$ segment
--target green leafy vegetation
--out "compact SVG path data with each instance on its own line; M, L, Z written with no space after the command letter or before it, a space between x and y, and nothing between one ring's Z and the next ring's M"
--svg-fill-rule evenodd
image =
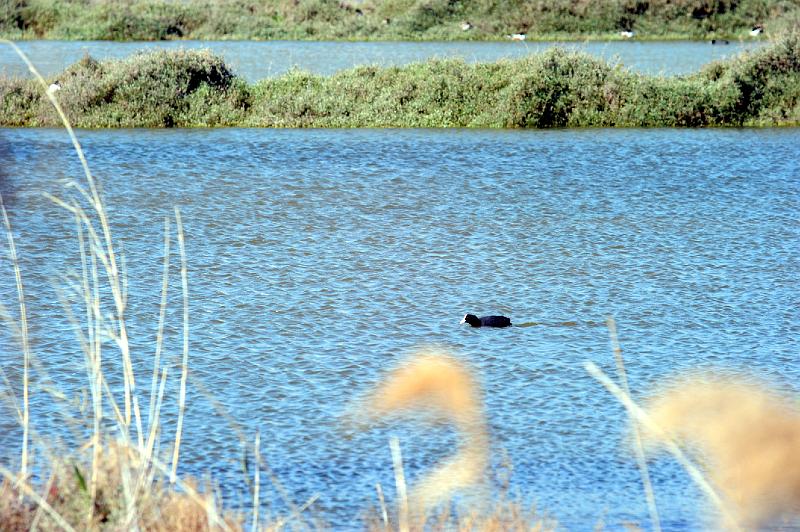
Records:
M139 55L120 61L99 62L87 56L60 74L59 79L64 88L58 95L70 120L82 127L152 127L232 125L243 118L248 91L244 81L233 75L221 59L206 51L159 52ZM57 125L61 121L35 81L4 80L0 91L3 95L2 123L6 125Z
M234 75L221 59L207 51L160 51L136 55L123 60L99 62L87 56L58 76L62 89L56 94L74 124L81 127L198 127L221 126L293 127L471 127L494 128L758 126L800 124L800 38L796 34L757 51L712 64L689 76L661 77L638 74L589 55L557 48L521 59L469 65L461 60L433 60L401 67L359 67L325 77L297 71L251 84ZM32 80L0 79L0 126L55 126L60 121L38 85Z
M297 0L234 1L208 0L0 0L0 36L12 39L142 40L193 39L428 40L497 40L514 33L526 33L529 39L620 39L620 31L634 31L636 39L659 39L750 38L749 31L757 24L763 24L767 35L774 34L800 23L800 0L614 0L603 2L584 0L529 1L525 0ZM469 29L461 29L464 22L469 22Z

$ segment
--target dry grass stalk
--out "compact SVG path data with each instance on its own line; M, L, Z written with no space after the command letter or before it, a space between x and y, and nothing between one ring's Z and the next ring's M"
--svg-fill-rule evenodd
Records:
M100 459L100 435L102 415L102 389L99 340L99 333L94 330L96 306L99 306L99 298L96 289L93 293L90 288L82 221L76 213L75 217L81 261L81 271L82 291L86 313L87 329L90 335L89 342L83 337L82 328L76 324L74 329L79 332L80 341L87 363L87 369L92 397L93 415L93 433L92 440L93 448L92 469L90 479L90 502L87 519L90 523L93 518L94 508L97 492L97 465ZM92 267L93 287L98 286L96 257L92 254ZM94 301L91 294L95 294ZM70 308L66 304L64 308ZM97 300L97 305L93 304Z
M183 227L179 211L176 206L175 213L181 262L181 274L183 293L183 347L182 370L179 401L179 413L176 432L175 442L173 450L172 467L170 481L175 483L179 455L185 407L186 383L188 372L188 366L189 344L188 345L189 331L188 300L188 282Z
M651 523L654 532L661 532L660 519L658 513L642 442L639 426L635 419L632 419L632 429L634 441L634 448L638 465L641 475L646 498L651 519ZM613 317L607 317L607 324L611 343L617 367L618 376L622 384L622 388L627 395L630 396L630 390L621 347L617 333L616 323Z
M379 503L379 507L381 515L381 521L383 525L383 530L387 532L390 530L389 526L388 513L382 488L380 482L375 485Z
M162 372L153 419L150 424L150 430L146 447L144 451L143 461L148 464L152 462L152 459L155 454L155 447L160 431L159 421L168 369L165 367ZM156 472L154 467L144 469L139 479L140 487L150 485L154 480Z
M650 435L651 443L660 443L669 438L699 446L707 458L711 478L728 500L738 523L747 529L768 525L772 520L800 514L800 414L795 401L769 392L765 387L757 386L735 378L723 379L700 375L684 378L652 401L647 409L650 416L663 432Z
M67 209L79 215L87 227L91 242L90 247L95 251L103 266L108 279L114 303L116 332L113 336L121 352L123 369L124 403L124 418L126 427L131 426L131 411L136 423L138 442L141 449L144 445L143 434L129 345L126 323L124 318L127 300L125 279L121 276L105 207L81 146L67 117L53 91L47 90L48 84L35 67L14 42L0 38L0 42L8 44L25 63L56 110L71 140L76 153L81 163L89 189L89 194L76 184L75 186L89 202L99 221L103 238L95 231L93 221L80 209L76 210L68 205Z
M260 434L257 430L255 437L254 446L254 457L255 461L254 468L253 506L252 515L252 531L258 531L260 499L259 501L260 480Z
M163 336L166 313L169 279L170 257L170 218L165 216L164 225L164 255L161 294L161 299L159 309L159 316L156 337L156 344L153 365L153 369L151 387L151 393L149 405L149 415L148 422L151 426L151 433L152 428L154 412L156 384L160 365L161 352L163 347Z
M39 524L45 511L43 506L39 505L34 516L30 529L33 532L37 531L39 527ZM42 498L44 498L51 490L55 480L55 476L52 472L44 488Z
M262 460L259 467L268 475L270 482L290 511L290 515L285 518L279 519L274 522L264 525L267 530L278 530L288 521L295 518L300 518L303 511L318 498L318 494L313 495L303 507L298 507L267 461ZM211 392L196 374L188 374L193 386L211 405L219 416L225 420L243 445L248 445L243 429L237 420L233 418L227 410ZM245 458L242 464L243 471L247 474L247 463Z
M11 261L14 269L20 313L20 338L23 350L23 394L22 417L23 437L21 455L20 477L24 480L27 478L28 462L29 420L29 370L31 355L29 342L27 314L21 273L16 252L13 235L7 213L1 197L0 198L0 206L6 231Z
M439 353L422 353L388 375L366 401L366 413L373 419L383 419L393 414L425 413L437 420L449 422L455 425L461 436L458 452L420 480L412 492L410 507L412 514L421 520L433 508L449 499L458 490L476 485L482 481L488 461L487 445L488 439L480 388L467 367L453 357Z
M158 421L167 372L163 369L156 404L151 401L148 444L145 448L125 321L125 310L127 306L127 282L124 255L119 256L119 269L105 210L98 186L90 171L82 149L53 92L45 92L62 119L83 167L89 190L85 190L77 183L70 183L91 206L90 212L99 219L100 231L96 229L92 217L74 200L66 201L50 196L54 202L74 214L78 223L78 240L81 256L82 279L73 286L82 299L86 310L86 335L83 327L73 319L81 346L85 356L94 413L94 432L87 447L92 447L91 476L88 484L76 465L73 474L69 466L62 466L47 494L58 493L55 503L70 516L73 524L82 523L84 528L94 528L111 517L102 507L124 501L124 507L116 509L112 527L137 528L147 519L147 505L154 501L177 500L187 497L200 507L209 528L232 528L219 518L216 508L189 486L174 477L174 462L171 481L186 494L161 490L154 481L156 471L170 473L152 454L159 429ZM103 341L107 336L114 340L122 356L124 395L124 411L118 407L101 367ZM122 443L103 451L101 428L104 391L116 416ZM185 388L187 372L188 319L185 259L182 229L178 221L183 268L184 302L184 357L181 396L181 415L185 407ZM39 504L34 523L38 524L42 511L51 507L25 484L21 483L3 494L13 491L19 497L20 515L28 515L21 496L26 495ZM31 357L25 356L24 407L19 413L25 432L22 465L23 475L27 476L28 460L26 451L29 438L27 412L28 368ZM100 271L104 272L112 296L114 313L110 324L101 308ZM30 62L14 43L2 40L10 45L22 58L45 90L46 83ZM131 446L131 429L132 415L136 422L138 446ZM108 470L109 452L116 457L120 467ZM28 326L23 306L21 327L15 327L22 333ZM163 317L160 324L157 351L159 351L163 324ZM23 337L24 351L28 355L27 335L19 334ZM155 378L151 390L151 399L155 396ZM168 250L169 235L165 234L165 246ZM72 479L75 475L79 480L77 489ZM159 363L156 359L154 374L158 372ZM17 257L11 240L12 257ZM61 526L57 512L53 519ZM168 256L165 260L165 278L168 265ZM66 311L73 318L68 302ZM22 291L18 290L20 299L24 303ZM153 490L161 496L153 497ZM6 218L9 237L11 232ZM125 448L124 454L116 451Z
M398 502L398 528L399 532L409 532L409 507L406 482L399 439L396 437L391 437L390 444Z
M692 479L711 501L720 513L725 525L738 530L732 515L725 503L707 480L704 474L691 461L673 439L664 436L661 443L676 459L687 472ZM585 362L584 367L589 374L599 382L625 407L629 416L637 421L644 428L652 434L663 434L660 426L616 384L592 362Z
M291 513L287 516L280 518L268 526L268 530L280 530L294 519L300 519L303 513L309 508L319 499L320 495L319 493L315 493L301 506L297 508L291 507ZM305 524L302 524L302 528L306 528Z

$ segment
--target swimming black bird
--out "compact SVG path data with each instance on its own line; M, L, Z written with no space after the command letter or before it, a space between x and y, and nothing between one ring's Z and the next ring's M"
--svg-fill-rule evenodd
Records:
M466 314L460 323L462 324L466 323L473 327L508 327L512 325L510 318L503 316L488 316L478 317L472 314Z

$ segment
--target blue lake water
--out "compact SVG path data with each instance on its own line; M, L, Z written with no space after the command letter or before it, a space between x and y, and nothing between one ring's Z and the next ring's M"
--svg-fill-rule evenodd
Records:
M709 62L763 46L763 41L733 41L728 45L716 46L706 42L673 41L667 42L643 42L629 41L568 43L546 42L402 42L222 41L113 42L101 41L23 41L18 44L45 75L55 75L87 54L99 59L126 57L141 50L189 48L207 48L222 55L235 72L252 81L280 75L294 67L319 74L329 74L358 65L402 65L432 58L460 58L469 62L490 62L505 58L517 58L557 46L580 50L643 73L668 75L685 74L696 71ZM0 74L12 76L28 76L28 70L9 46L0 46Z
M341 529L353 526L364 507L377 505L374 484L380 482L391 505L395 499L389 437L399 435L410 483L454 448L454 432L403 421L354 432L342 423L343 413L390 369L425 345L445 349L474 366L483 387L491 431L492 471L489 484L496 486L511 463L511 490L569 529L586 530L601 522L614 531L628 521L650 527L636 464L625 443L625 411L582 368L586 360L615 371L604 318L616 317L634 395L640 399L666 378L696 368L747 372L797 394L800 367L800 130L574 130L550 131L398 130L227 130L79 131L90 165L102 182L114 237L125 253L129 284L128 318L142 405L146 412L160 295L164 221L178 205L185 225L190 299L190 375L180 472L202 476L210 471L229 500L247 506L250 497L241 467L242 443L261 431L261 452L294 505L320 494L308 514ZM13 225L27 296L33 350L42 367L34 371L31 420L38 437L70 438L63 416L79 417L77 403L88 384L81 351L58 292L81 269L73 217L40 194L76 197L64 184L83 175L64 131L44 129L0 129L0 189ZM659 458L650 469L665 530L698 529L708 525L705 503L686 473L669 458ZM166 455L176 422L183 311L174 237L164 357L169 367L162 450ZM0 403L0 446L5 464L18 462L21 433L8 403ZM537 326L475 331L458 325L465 312L502 314ZM7 325L0 327L0 363L15 392L21 383L21 357ZM16 295L13 271L5 251L0 258L0 299L15 316ZM262 487L263 512L281 513L288 503L266 478ZM119 366L108 343L105 364L112 386L118 385ZM64 398L55 400L48 389L60 389Z

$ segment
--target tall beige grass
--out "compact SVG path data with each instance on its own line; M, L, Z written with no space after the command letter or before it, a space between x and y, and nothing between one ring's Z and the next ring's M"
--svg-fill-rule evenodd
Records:
M144 490L134 489L132 476L145 466L135 448L124 442L106 444L97 463L93 464L99 471L96 497L92 501L93 516L90 521L83 520L89 499L81 466L66 461L55 464L51 480L41 494L24 482L8 480L0 486L0 516L3 520L0 526L3 530L18 531L33 529L35 509L18 499L18 494L24 495L45 511L46 517L40 520L43 529L84 530L129 530L170 531L241 530L241 518L232 514L223 518L218 515L210 517L215 511L216 504L207 487L202 494L194 481L182 482L180 492L161 481L154 481Z
M21 339L23 359L23 406L19 407L10 387L6 394L13 402L23 428L20 474L14 475L6 468L0 469L4 482L0 488L0 528L7 530L26 530L30 528L141 530L228 530L241 528L239 515L229 512L224 517L209 485L203 490L177 476L188 369L188 284L183 232L179 213L176 208L177 235L181 259L181 275L184 300L184 342L179 402L179 418L170 466L161 461L156 450L160 434L169 428L161 424L160 415L168 372L160 360L169 263L165 257L160 315L154 361L148 427L142 421L126 323L128 300L125 258L113 239L100 186L92 174L81 146L54 92L48 92L45 80L14 43L0 40L10 45L26 63L60 116L84 169L85 183L71 182L67 185L78 192L72 197L48 197L75 217L77 243L80 254L81 270L77 278L65 276L73 303L84 306L81 319L74 314L71 302L64 297L65 311L73 324L86 365L91 415L91 436L87 444L68 455L50 449L48 442L35 435L28 411L29 380L28 369L31 364L44 374L45 365L37 361L28 341L24 295L11 227L4 207L2 211L16 278L20 310L20 325L4 310L2 315ZM28 478L32 463L30 442L48 456L52 473L43 494L30 484ZM122 372L123 389L121 395L110 388L102 362L115 357ZM168 222L165 226L165 254L169 251ZM112 436L105 428L108 420L115 424ZM164 478L171 480L168 488L162 483Z
M653 532L661 532L661 525L646 459L642 443L639 425L635 419L632 419L632 429L634 445L634 450L642 479L643 486L649 510ZM630 390L621 347L617 333L616 322L613 317L608 317L607 322L612 350L617 368L617 373L623 390L626 395L630 396Z
M718 378L708 375L695 375L682 379L651 401L646 410L661 432L649 433L650 448L670 439L699 447L706 458L710 478L727 500L737 522L744 529L757 528L789 516L800 516L800 414L796 400L776 394L764 386L753 384L739 378Z
M0 198L0 207L6 231L9 251L14 271L17 290L19 310L19 325L18 330L23 353L23 404L21 412L21 422L23 429L23 439L21 447L21 455L20 476L24 481L28 475L28 454L30 417L29 410L29 373L31 354L31 350L29 342L27 311L25 300L23 283L11 226L2 198Z
M65 275L66 289L57 288L67 315L73 325L85 361L89 398L77 421L68 410L63 412L68 423L92 429L88 443L76 449L55 449L52 443L37 435L28 414L28 392L29 388L28 366L46 377L46 365L38 361L28 342L24 293L10 223L2 208L16 280L20 309L20 324L0 301L0 316L21 340L24 374L22 407L1 367L0 374L8 385L1 397L10 401L24 430L19 474L0 466L0 529L12 531L33 529L98 530L160 530L191 531L243 529L244 513L223 509L210 482L199 488L195 480L178 475L189 379L189 322L188 273L183 226L178 208L174 209L183 299L183 342L177 424L172 449L160 452L158 446L171 428L160 421L169 369L161 358L170 272L170 219L164 221L164 258L160 303L147 420L142 420L126 322L128 286L123 249L113 239L100 184L94 177L79 141L56 96L24 53L12 41L0 40L13 48L26 64L59 115L83 167L85 182L71 181L66 186L76 193L65 197L45 196L75 217L77 246L80 254L80 273ZM302 515L320 497L317 493L297 507L260 453L260 439L257 435L252 449L255 455L251 530L278 530L302 520ZM274 487L291 511L288 515L263 518L259 512L262 470L267 472ZM194 376L192 382L244 443L245 437L235 421L204 388L201 380ZM52 472L44 490L30 483L30 470L35 466L42 471L49 467ZM111 389L105 370L113 364L122 369L122 391ZM34 465L32 448L47 458ZM82 419L88 410L91 420ZM57 398L59 391L48 389Z

